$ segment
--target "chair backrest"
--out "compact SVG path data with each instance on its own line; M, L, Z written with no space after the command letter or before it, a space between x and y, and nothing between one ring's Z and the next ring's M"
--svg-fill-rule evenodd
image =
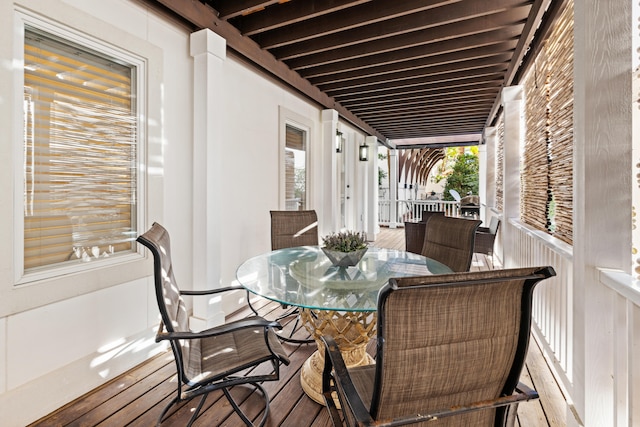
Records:
M185 332L189 331L187 310L174 276L171 258L170 236L167 230L160 224L154 223L150 229L138 237L137 241L149 249L154 259L154 283L156 298L161 317L163 327L169 332ZM190 351L200 351L192 346L198 346L197 340L189 346L176 346L175 342L171 340L174 356L188 378L196 377L199 372L197 368L188 366L190 359Z
M489 229L489 232L494 235L497 234L500 224L500 220L496 217L495 216L491 218Z
M435 215L439 215L444 216L445 212L443 211L429 211L425 210L422 212L422 216L420 222L427 222L431 217Z
M530 333L532 292L538 281L556 275L551 267L526 268L391 279L380 292L378 303L378 342L374 390L370 413L375 420L389 419L487 400L511 394L517 385L526 356ZM453 418L448 426L493 426L496 418L504 418L503 410L483 410Z
M405 221L404 225L405 237L405 250L413 253L420 254L424 245L426 226L426 224L431 217L435 215L444 215L444 211L425 211L422 212L422 218L419 222Z
M475 220L456 218L436 215L431 217L426 225L424 244L422 250L422 255L436 260L446 265L455 272L464 272L469 271L473 255L475 237L475 233L481 222L480 220Z
M318 235L318 224L317 215L314 210L304 210L300 211L270 211L271 217L271 238L272 250L300 246L311 246L319 244Z

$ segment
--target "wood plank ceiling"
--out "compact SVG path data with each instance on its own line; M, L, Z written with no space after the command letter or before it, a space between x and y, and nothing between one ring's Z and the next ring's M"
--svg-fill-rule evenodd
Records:
M499 108L501 87L512 85L542 24L550 16L554 0L201 0L146 0L181 18L195 29L208 28L225 38L229 49L324 107L337 109L342 118L385 143L399 148L456 145L466 145L477 142L485 126L490 125Z

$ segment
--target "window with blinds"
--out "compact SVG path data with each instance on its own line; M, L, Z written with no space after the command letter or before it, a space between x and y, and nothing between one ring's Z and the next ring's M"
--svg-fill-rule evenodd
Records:
M567 243L572 244L573 220L573 3L569 1L566 7L522 83L524 87L526 99L526 134L523 155L521 186L521 220L532 227L543 230Z
M307 184L306 175L306 132L290 125L286 125L285 157L285 202L286 210L306 210L306 205Z
M26 28L24 51L24 202L24 272L65 264L86 262L135 250L137 191L137 118L135 100L135 81L136 67L32 28Z

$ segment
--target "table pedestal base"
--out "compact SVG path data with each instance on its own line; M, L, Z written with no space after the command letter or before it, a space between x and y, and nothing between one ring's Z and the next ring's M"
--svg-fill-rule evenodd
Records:
M375 333L376 313L364 312L311 311L304 308L301 313L305 326L316 342L318 348L304 363L300 374L302 388L309 397L320 404L324 404L322 392L322 375L324 367L324 346L320 338L324 335L332 335L337 343L346 365L348 368L358 366L366 365L374 363L373 359L365 350L370 339Z

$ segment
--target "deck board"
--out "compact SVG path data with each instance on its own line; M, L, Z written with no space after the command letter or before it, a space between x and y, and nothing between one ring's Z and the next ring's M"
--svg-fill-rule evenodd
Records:
M149 360L34 423L31 427L52 426L134 426L146 427L154 425L162 410L175 393L175 369L172 353L165 352ZM266 425L270 427L330 427L331 423L326 409L306 396L301 387L299 373L302 365L315 349L315 344L298 344L284 343L292 364L281 368L279 381L273 381L263 384L271 400L269 417ZM565 401L535 341L531 340L526 366L521 379L540 393L540 400L521 404L518 409L518 427L566 427ZM236 427L244 425L220 391L210 394L194 426L219 426ZM232 393L241 402L241 406L256 421L262 414L263 406L257 393L247 387L235 387ZM383 228L374 246L404 249L404 230ZM197 399L170 410L170 416L162 425L186 425L192 411L198 403ZM256 298L254 306L260 314L272 318L286 311L279 304ZM476 270L493 267L492 263L483 255L475 255L472 269ZM230 320L250 315L251 311L247 307L230 316ZM295 315L282 320L286 331L295 325ZM295 338L308 338L308 333L298 323ZM367 350L371 353L376 348L373 340ZM270 369L268 364L255 369Z

